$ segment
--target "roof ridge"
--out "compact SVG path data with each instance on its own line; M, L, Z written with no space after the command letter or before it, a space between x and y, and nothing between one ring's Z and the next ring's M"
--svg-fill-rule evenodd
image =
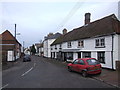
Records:
M70 31L64 35L63 35L57 39L52 43L52 45L62 43L63 42L76 40L86 38L98 36L102 35L106 35L110 34L115 33L115 30L113 30L113 23L110 21L114 20L118 20L116 16L114 15L116 14L112 14L108 16L107 16L92 22L86 26L83 25L83 26L76 28ZM116 25L116 22L115 23Z

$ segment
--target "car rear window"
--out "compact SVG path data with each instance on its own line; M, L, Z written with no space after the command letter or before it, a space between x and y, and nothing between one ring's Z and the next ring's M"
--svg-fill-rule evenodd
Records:
M87 59L87 63L90 65L96 65L101 63L95 59L89 59L88 61Z

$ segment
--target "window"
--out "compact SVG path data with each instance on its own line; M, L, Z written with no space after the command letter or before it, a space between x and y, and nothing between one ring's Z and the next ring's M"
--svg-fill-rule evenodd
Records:
M55 44L55 49L57 49L57 46Z
M83 52L83 58L91 58L91 52Z
M69 53L71 52L67 53L67 59L69 60L73 60L73 53Z
M76 60L72 63L74 64L78 64L78 60Z
M99 62L102 63L106 64L105 63L105 52L97 52Z
M84 41L78 41L78 47L84 47Z
M85 65L84 61L83 60L79 60L79 64L81 65Z
M98 61L94 59L90 59L86 61L88 62L87 63L90 65L95 65L100 64L99 61Z
M103 38L98 38L100 39L96 39L95 42L96 47L105 47L105 39Z
M72 47L71 42L68 42L67 46L68 44L68 48L71 48Z
M62 49L62 45L60 43L59 49Z

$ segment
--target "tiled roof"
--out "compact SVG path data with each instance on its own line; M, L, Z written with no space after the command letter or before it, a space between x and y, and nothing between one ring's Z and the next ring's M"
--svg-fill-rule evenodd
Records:
M63 34L57 33L51 36L46 37L45 40L50 39L55 39L61 36Z
M72 41L82 39L94 37L105 35L115 34L114 33L120 34L120 22L113 13L112 15L105 17L96 21L89 23L91 24L85 25L84 26L74 29L66 34L61 36L55 40L52 44L52 45L59 44L63 42Z
M7 30L5 31L1 34L2 36L2 40L4 41L8 40L7 41L9 40L10 41L16 41L20 46L21 44L16 40L18 39L14 39L16 38Z

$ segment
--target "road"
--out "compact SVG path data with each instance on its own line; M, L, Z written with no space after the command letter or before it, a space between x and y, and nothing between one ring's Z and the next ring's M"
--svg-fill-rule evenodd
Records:
M9 69L3 71L3 77L2 75L3 80L2 84L2 88L114 88L114 87L109 85L105 83L94 79L89 77L85 78L81 76L81 74L73 72L69 72L67 69L66 65L64 63L60 62L59 63L51 61L46 58L39 57L35 56L31 56L32 60L31 62L21 62L17 63L17 65Z

